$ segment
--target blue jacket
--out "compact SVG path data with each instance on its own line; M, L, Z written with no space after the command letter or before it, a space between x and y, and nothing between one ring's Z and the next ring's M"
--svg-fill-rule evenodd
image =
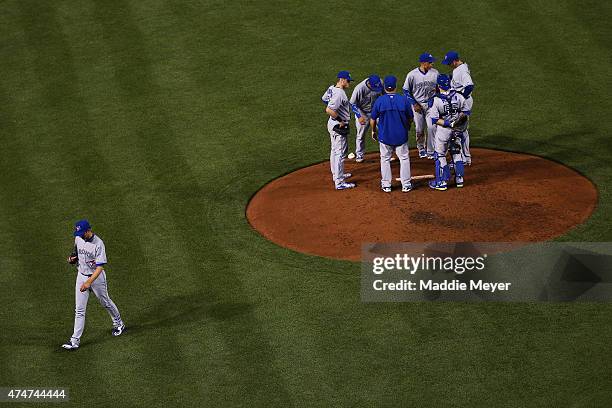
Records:
M387 145L394 146L398 146L402 145L408 141L408 134L410 127L410 122L413 115L410 102L404 95L398 94L384 94L377 99L375 103L370 117L375 120L378 119L378 137L379 141Z

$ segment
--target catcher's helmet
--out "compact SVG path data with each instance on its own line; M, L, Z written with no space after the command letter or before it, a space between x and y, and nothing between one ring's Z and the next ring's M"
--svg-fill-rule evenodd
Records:
M450 84L450 78L448 75L444 74L440 74L437 79L437 83L438 87L442 90L446 90L450 89L451 85Z

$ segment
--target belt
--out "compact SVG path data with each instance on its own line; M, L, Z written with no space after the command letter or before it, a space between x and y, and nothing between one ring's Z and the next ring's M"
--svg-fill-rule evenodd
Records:
M93 275L87 275L80 272L79 271L80 274L87 277L91 277Z

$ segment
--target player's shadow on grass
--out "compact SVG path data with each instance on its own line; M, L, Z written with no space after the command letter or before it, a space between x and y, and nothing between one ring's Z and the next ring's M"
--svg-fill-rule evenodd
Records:
M196 324L204 324L208 321L214 320L219 321L227 321L242 316L246 316L253 312L253 305L246 303L214 302L207 299L207 293L195 293L193 294L168 297L156 304L143 309L141 313L130 316L129 312L124 317L126 324L125 337L134 334L138 335L149 332L180 326ZM97 329L96 335L88 340L85 335L81 345L101 343L112 340L110 329L103 333Z

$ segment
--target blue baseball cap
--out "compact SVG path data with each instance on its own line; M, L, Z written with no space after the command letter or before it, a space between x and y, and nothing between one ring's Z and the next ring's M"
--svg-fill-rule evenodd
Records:
M449 65L455 60L459 60L459 56L458 52L454 51L449 51L445 56L444 61L443 59L442 64Z
M450 78L448 75L444 74L439 74L437 80L437 84L439 88L443 90L447 90L451 88L450 82Z
M433 56L432 54L426 52L426 53L421 54L419 58L419 62L427 62L432 63L436 60Z
M353 80L350 75L349 71L344 70L338 72L337 77L339 79L347 79L349 82Z
M389 90L391 89L395 89L397 84L397 79L396 77L392 75L389 75L384 78L384 85L385 89Z
M90 223L85 219L81 220L80 220L75 223L74 234L72 234L76 237L77 236L82 237L85 233L86 231L91 229Z
M371 89L376 92L382 92L383 90L383 85L381 80L379 76L374 74L373 74L368 77L368 82Z

